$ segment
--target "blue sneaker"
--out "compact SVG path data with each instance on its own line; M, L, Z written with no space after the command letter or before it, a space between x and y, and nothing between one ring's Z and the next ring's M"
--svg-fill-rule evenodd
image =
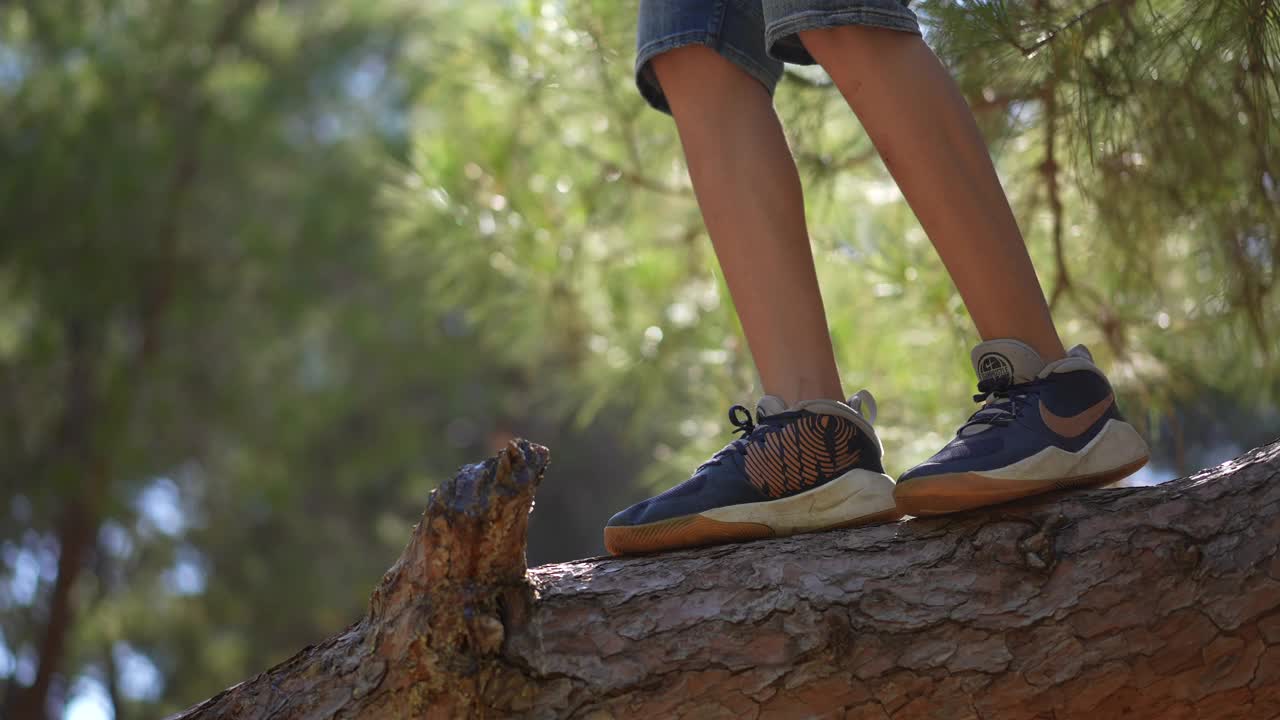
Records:
M979 379L976 401L985 403L958 431L956 437L928 460L901 475L894 493L902 512L917 516L949 513L1013 500L1057 489L1111 482L1132 474L1148 461L1148 445L1118 411L1110 384L1083 345L1072 348L1064 359L1046 364L1034 350L1018 340L1002 339L980 343L970 355Z
M872 426L875 413L874 399L864 389L846 403L830 400L808 400L789 407L779 398L767 395L758 403L754 422L744 406L734 405L728 416L741 435L697 469L691 478L664 493L634 505L613 516L604 531L605 547L614 555L657 552L679 548L781 536L897 519L901 516L893 498L893 480L882 472L882 448Z

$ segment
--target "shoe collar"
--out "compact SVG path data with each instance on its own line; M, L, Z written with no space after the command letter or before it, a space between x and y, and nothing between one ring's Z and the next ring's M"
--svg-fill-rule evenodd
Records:
M786 412L807 411L812 413L838 416L853 422L856 426L874 440L883 456L883 449L873 426L877 412L877 404L871 393L865 389L861 389L844 402L824 398L799 401L789 406L783 398L773 395L764 395L756 404L757 419Z
M971 359L980 381L1010 378L1008 384L1022 384L1044 379L1055 373L1082 371L1092 372L1106 380L1105 376L1094 362L1091 353L1085 345L1078 344L1069 349L1065 357L1046 364L1036 351L1021 341L1010 338L987 341L979 344L971 351ZM975 435L991 428L988 423L965 424L959 433L963 437Z
M1019 384L1045 378L1053 373L1086 370L1102 375L1087 347L1081 344L1074 345L1062 359L1047 363L1035 350L1022 341L1011 338L1000 338L980 343L971 350L971 361L979 381L1002 381L1008 384Z
M1082 370L1092 372L1106 378L1094 362L1091 354L1085 346L1078 344L1070 349L1064 358L1047 364L1037 375L1037 379L1043 379L1054 373L1062 373Z

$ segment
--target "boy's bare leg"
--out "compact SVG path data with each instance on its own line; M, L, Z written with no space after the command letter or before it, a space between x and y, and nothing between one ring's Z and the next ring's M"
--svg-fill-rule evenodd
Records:
M694 190L766 393L780 397L788 403L819 398L839 400L843 398L806 229L799 176L769 94L759 82L707 46L686 46L661 54L651 62L670 105L683 147Z
M635 504L612 516L604 531L605 547L618 555L784 535L898 519L893 481L884 472L870 398L861 394L844 403L807 236L799 177L767 91L759 81L709 48L697 44L663 52L651 61L675 119L700 207L731 292L767 395L758 402L754 416L741 405L730 409L730 420L742 434L698 467L690 478L673 489Z
M937 454L901 475L894 491L899 510L915 515L955 512L1073 486L1106 483L1132 473L1148 460L1147 444L1119 412L1110 383L1085 350L1064 351L1025 246L974 119L948 72L919 36L889 30L845 26L799 33L807 50L823 65L863 124L946 265L984 341L970 352L984 404Z
M806 49L827 71L866 130L949 271L983 339L1016 338L1031 346L1046 362L1063 358L1065 353L1021 235L974 118L951 76L922 38L913 34L858 25L799 32Z

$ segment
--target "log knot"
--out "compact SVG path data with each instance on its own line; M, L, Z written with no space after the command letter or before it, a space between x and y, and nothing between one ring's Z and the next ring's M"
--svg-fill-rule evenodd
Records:
M1019 541L1017 548L1021 551L1024 563L1029 567L1036 570L1051 570L1057 561L1057 555L1054 548L1054 542L1059 529L1067 522L1061 513L1048 516L1037 528L1035 532Z

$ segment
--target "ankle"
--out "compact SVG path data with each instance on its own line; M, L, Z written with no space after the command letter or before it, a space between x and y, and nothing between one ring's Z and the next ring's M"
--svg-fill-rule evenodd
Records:
M762 383L766 394L773 395L781 399L790 407L801 401L823 399L844 402L845 398L838 378L822 382L810 377L789 378L785 381L766 381Z
M1028 343L1037 353L1046 364L1063 359L1067 356L1066 350L1062 343L1055 334L1051 339L1033 343Z
M1067 356L1067 351L1057 335L1055 331L1049 335L1022 335L1014 333L1004 334L997 334L989 337L985 334L981 335L982 342L987 342L997 340L1014 340L1031 348L1045 364L1060 360Z

